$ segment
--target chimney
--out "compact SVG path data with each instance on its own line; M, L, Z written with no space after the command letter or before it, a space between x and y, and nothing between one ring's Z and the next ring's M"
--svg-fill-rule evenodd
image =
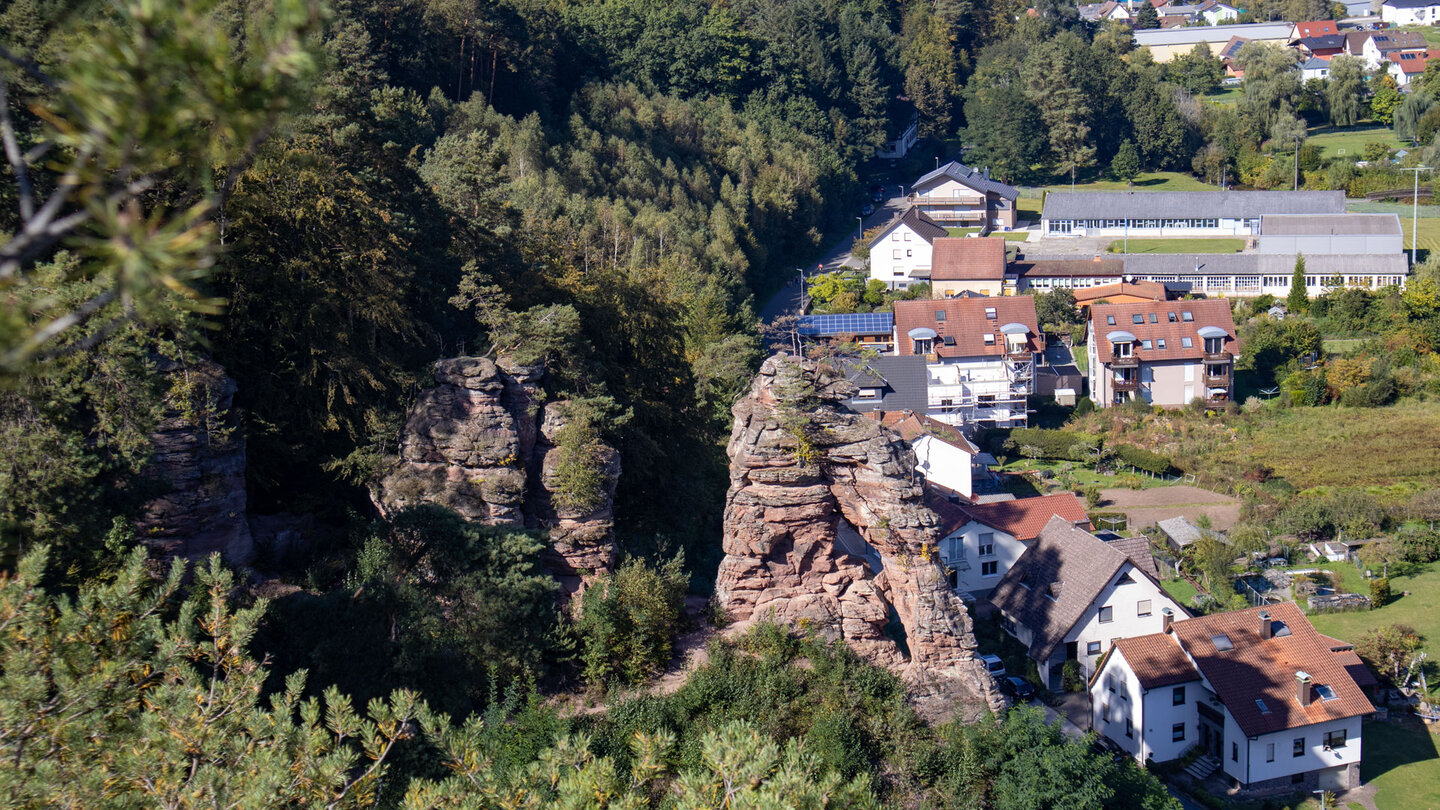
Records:
M1296 670L1296 685L1297 689L1296 696L1297 700L1302 707L1309 707L1311 700L1311 676L1304 671Z
M1259 631L1259 635L1262 640L1267 640L1272 638L1273 634L1272 619L1271 614L1267 611L1262 611L1258 617L1260 622Z
M1171 633L1174 616L1174 610L1168 607L1164 607L1161 611L1162 617L1162 632L1167 633Z

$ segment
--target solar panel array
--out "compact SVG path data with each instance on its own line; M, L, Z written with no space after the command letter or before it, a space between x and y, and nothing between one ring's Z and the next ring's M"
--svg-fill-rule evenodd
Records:
M894 323L893 313L849 313L842 314L806 315L801 318L798 327L801 336L815 337L888 333L892 331Z

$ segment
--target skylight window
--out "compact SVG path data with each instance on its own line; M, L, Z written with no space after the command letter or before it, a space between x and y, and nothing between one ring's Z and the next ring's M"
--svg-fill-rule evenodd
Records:
M1136 314L1132 316L1132 320L1134 324L1144 324L1144 314Z
M1191 337L1182 337L1181 342L1182 348L1192 348L1193 344Z
M1107 315L1106 317L1107 325L1113 326L1116 325L1115 317L1112 315Z
M1158 319L1157 314L1153 312L1149 314L1149 321L1152 325L1158 323Z
M935 320L938 322L944 322L947 318L947 314L945 310L941 309L935 311Z
M1211 639L1218 652L1233 651L1233 644L1228 635L1223 633L1212 635Z
M996 308L992 307L987 307L985 310L985 318L993 320L997 318L997 312Z
M1272 624L1272 637L1281 637L1290 636L1292 633L1291 629L1282 621L1274 621Z
M1181 313L1182 321L1185 322L1194 322L1193 313L1188 311L1184 311Z
M1268 707L1262 699L1257 698L1255 702L1262 714L1269 714L1270 712Z
M952 347L956 345L956 340L954 336L947 336L949 335L943 337L943 345Z
M994 333L985 333L983 336L985 345L993 345L995 342L995 338Z
M1141 348L1145 350L1149 350L1153 348L1152 341L1149 339L1145 339L1141 341Z
M1162 350L1166 349L1166 338L1157 338L1157 347Z
M1177 322L1177 318L1175 312L1168 312L1168 322L1172 323Z
M1338 697L1332 687L1328 685L1316 685L1314 689L1323 702L1337 699Z

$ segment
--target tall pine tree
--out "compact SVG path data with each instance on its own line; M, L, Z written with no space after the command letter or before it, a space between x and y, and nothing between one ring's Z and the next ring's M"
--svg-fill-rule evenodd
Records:
M1305 274L1305 260L1303 254L1297 254L1291 287L1287 297L1287 307L1290 313L1299 313L1307 307L1307 300Z

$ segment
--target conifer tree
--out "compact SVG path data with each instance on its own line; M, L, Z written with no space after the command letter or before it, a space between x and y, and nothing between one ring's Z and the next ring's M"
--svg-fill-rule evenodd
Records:
M1291 287L1287 297L1287 308L1292 313L1297 313L1304 310L1307 305L1305 274L1305 260L1303 254L1297 254Z

